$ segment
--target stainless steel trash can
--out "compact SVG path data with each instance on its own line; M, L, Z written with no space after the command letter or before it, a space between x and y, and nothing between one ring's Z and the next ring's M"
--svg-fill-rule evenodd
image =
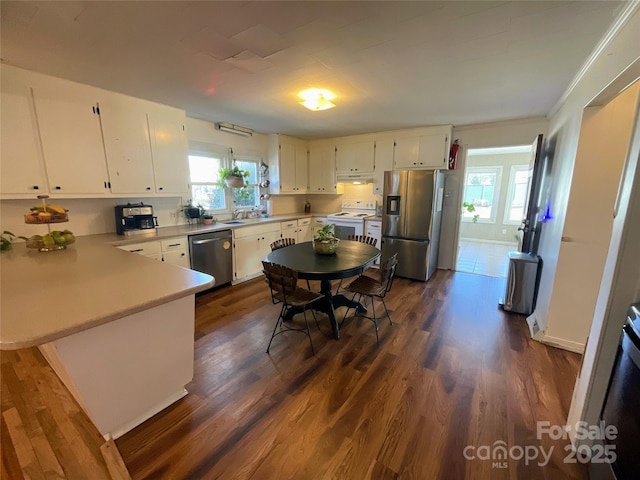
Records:
M505 295L504 299L500 299L500 306L506 311L528 315L532 313L535 307L535 302L537 294L538 279L541 262L540 257L534 254L517 252L509 252L509 269L507 278Z

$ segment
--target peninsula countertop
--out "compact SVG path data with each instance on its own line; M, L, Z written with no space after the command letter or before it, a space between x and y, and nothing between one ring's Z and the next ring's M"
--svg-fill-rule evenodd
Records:
M65 250L43 253L30 249L20 242L0 257L1 282L0 287L0 349L8 350L40 345L208 289L214 285L213 276L135 255L107 244L110 235L93 235L79 238Z

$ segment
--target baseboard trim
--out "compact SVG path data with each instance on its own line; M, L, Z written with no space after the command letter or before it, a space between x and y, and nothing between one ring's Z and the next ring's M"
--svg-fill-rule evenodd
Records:
M539 340L543 343L555 347L561 348L575 353L584 354L585 344L580 343L546 335L545 335Z
M513 245L515 250L517 250L518 246L516 242L507 241L503 241L484 239L465 237L460 237L459 241L466 241L480 243L494 244L503 245Z

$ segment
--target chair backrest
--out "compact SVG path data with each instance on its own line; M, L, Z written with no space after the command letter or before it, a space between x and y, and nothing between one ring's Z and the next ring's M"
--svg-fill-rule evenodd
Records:
M286 297L295 291L297 282L297 272L284 266L277 264L263 261L263 272L271 290L272 300L281 300L287 303ZM281 294L282 298L277 298L277 294Z
M364 235L347 235L347 240L355 241L368 244L375 247L377 243L377 239L376 238Z
M391 288L397 265L398 262L397 257L397 252L394 255L386 259L382 264L380 268L381 274L381 281L385 288L384 293L388 292Z
M273 242L270 246L272 251L288 246L293 245L296 243L294 238L283 238Z

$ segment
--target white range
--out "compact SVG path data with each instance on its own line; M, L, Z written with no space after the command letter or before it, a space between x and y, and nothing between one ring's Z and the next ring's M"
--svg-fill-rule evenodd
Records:
M343 200L341 207L342 211L327 216L327 223L331 223L336 225L336 236L341 239L346 239L348 235L364 235L364 222L366 218L374 217L376 212L376 201L347 200Z

